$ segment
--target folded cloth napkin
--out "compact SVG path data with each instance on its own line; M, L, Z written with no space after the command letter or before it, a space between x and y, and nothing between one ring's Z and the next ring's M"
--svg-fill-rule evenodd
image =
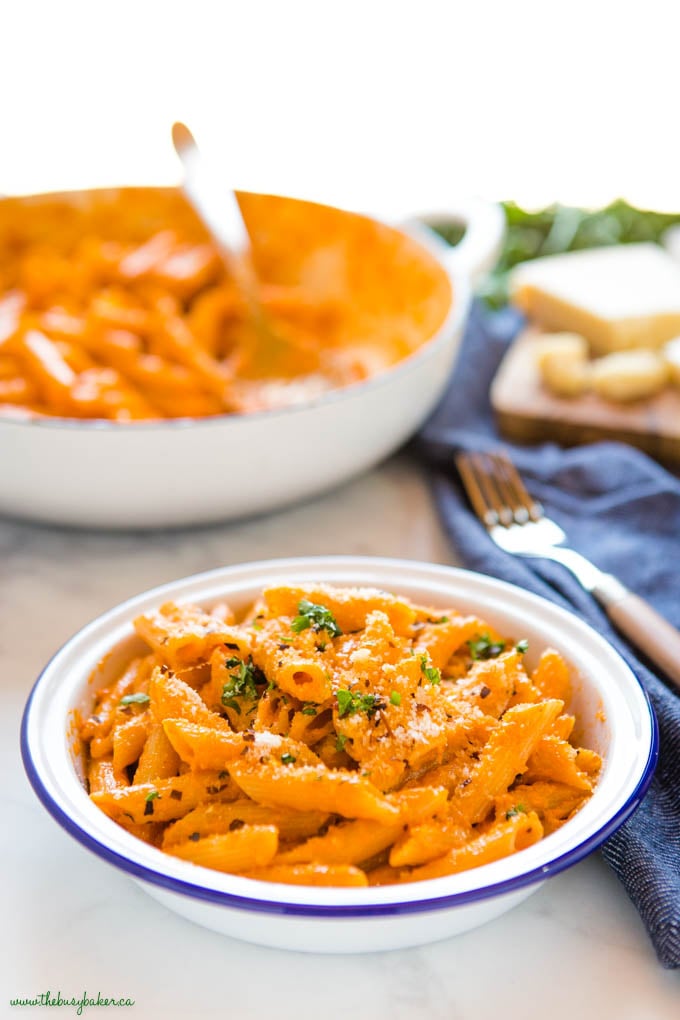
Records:
M452 454L458 450L491 450L500 446L489 401L489 388L496 369L522 319L509 308L493 314L478 305L473 308L456 369L441 404L413 443L417 456L428 465L435 498L445 526L460 557L469 568L507 580L576 612L614 645L629 664L651 697L660 728L660 757L655 777L639 809L603 847L602 853L626 889L644 921L661 963L668 968L680 966L680 695L649 669L610 625L603 611L565 568L549 561L512 557L495 546L469 508L454 467ZM564 529L571 545L653 604L674 625L680 627L680 480L640 452L619 443L598 443L566 450L550 443L526 448L504 442L532 493Z

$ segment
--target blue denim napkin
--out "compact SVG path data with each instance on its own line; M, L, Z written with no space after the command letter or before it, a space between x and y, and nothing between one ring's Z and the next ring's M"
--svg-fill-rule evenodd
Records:
M660 726L660 758L654 780L639 809L604 846L602 853L619 878L644 921L661 963L668 968L680 966L680 696L645 665L612 627L600 607L562 566L543 560L525 560L507 555L493 544L469 508L453 464L453 451L494 449L500 445L489 401L489 386L507 346L522 322L510 308L492 314L478 305L473 308L456 369L442 402L415 441L416 454L429 466L434 495L445 526L460 557L468 568L501 578L543 596L579 614L621 652L650 695ZM597 443L566 450L550 443L527 448L504 442L533 494L567 533L570 544L652 603L674 625L680 627L680 480L643 454L621 443Z

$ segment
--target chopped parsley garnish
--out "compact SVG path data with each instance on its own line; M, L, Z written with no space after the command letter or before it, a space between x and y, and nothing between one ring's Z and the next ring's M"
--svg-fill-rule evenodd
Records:
M323 652L325 651L327 646L326 642L321 642L316 646L318 651Z
M344 734L337 734L336 739L336 750L339 752L343 752L348 739Z
M439 669L433 666L429 666L426 654L422 654L419 656L421 667L421 671L424 677L433 685L438 685L441 681L441 674Z
M390 700L391 704L395 706L400 706L402 698L399 692L393 690L390 695Z
M238 672L231 674L229 680L223 685L221 701L224 706L231 708L240 715L241 709L236 697L244 697L254 700L258 697L257 685L265 683L266 678L260 669L253 664L251 659L248 663L236 658L231 658L225 661L225 666L229 669L238 667Z
M483 660L487 660L498 657L505 649L505 641L493 642L488 632L474 639L469 640L467 643L470 650L471 658L476 661Z
M296 761L296 757L286 751L284 754L282 754L280 759L282 764L294 764Z
M506 820L509 820L513 817L515 817L521 813L527 813L526 805L519 803L513 807L506 812Z
M370 719L375 713L385 705L376 694L362 694L343 689L337 690L338 712L339 717L342 718L353 714L357 712L364 712Z
M140 692L126 695L122 697L119 703L120 706L125 706L133 704L137 704L144 705L149 703L150 699L148 694Z
M342 632L330 610L321 605L313 603L306 599L301 599L298 605L298 615L291 621L291 628L296 634L311 627L316 632L326 630L331 637L339 637Z
M516 644L515 648L518 653L523 654L528 650L529 644L528 639L522 639Z
M262 623L258 622L254 622L251 624L251 628L256 631L258 631L262 630Z
M428 622L432 624L441 624L449 622L450 618L445 615L439 618L435 619L429 619Z
M315 703L305 703L301 710L301 714L308 716L317 716L317 709Z
M145 798L144 816L153 815L154 811L154 800L160 797L160 793L156 790L152 790Z

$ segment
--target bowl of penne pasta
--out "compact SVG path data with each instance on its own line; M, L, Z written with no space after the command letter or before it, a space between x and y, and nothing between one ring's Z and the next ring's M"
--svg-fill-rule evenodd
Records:
M413 433L439 399L455 358L470 299L470 278L497 252L505 225L499 208L482 203L453 206L448 215L468 227L462 242L452 250L420 221L397 228L371 218L314 203L276 196L239 193L239 199L249 230L262 307L272 329L265 340L210 236L178 190L170 188L118 188L0 200L0 455L5 466L0 512L72 525L114 528L190 525L264 512L328 489L383 459Z
M541 598L484 575L416 562L367 558L334 557L271 561L229 567L190 577L137 596L94 621L67 642L42 672L29 699L22 724L22 752L29 779L48 812L79 842L134 879L169 909L217 931L256 943L298 950L344 952L398 948L441 939L487 922L523 900L545 880L592 852L636 809L651 779L658 751L655 721L647 696L618 653L578 618Z

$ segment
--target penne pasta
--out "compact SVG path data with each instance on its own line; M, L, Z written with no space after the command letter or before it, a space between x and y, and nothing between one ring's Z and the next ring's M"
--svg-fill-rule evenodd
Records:
M520 814L493 826L486 832L472 839L464 845L451 850L447 854L409 872L405 879L411 881L417 881L440 877L477 867L506 857L537 842L543 836L543 828L538 817L533 811L525 815Z
M227 872L241 872L247 869L264 867L272 861L276 854L278 843L278 834L275 826L244 826L234 831L224 834L211 835L172 844L167 847L167 852L186 861L205 867Z
M527 643L504 637L486 622L455 608L440 611L371 589L341 589L312 583L266 589L248 610L237 612L224 601L211 608L168 603L136 620L135 629L148 648L94 695L92 713L79 724L79 735L88 753L86 771L92 802L129 833L189 863L264 881L309 885L366 886L432 878L483 865L520 850L567 823L593 793L603 763L596 751L571 743L577 719L564 710L570 691L569 668L556 651L546 650L530 675L523 664ZM165 257L160 244L127 265L131 278L148 283ZM113 287L101 314L123 321L130 311ZM64 316L58 325L66 337L72 326ZM62 357L74 359L65 339Z

